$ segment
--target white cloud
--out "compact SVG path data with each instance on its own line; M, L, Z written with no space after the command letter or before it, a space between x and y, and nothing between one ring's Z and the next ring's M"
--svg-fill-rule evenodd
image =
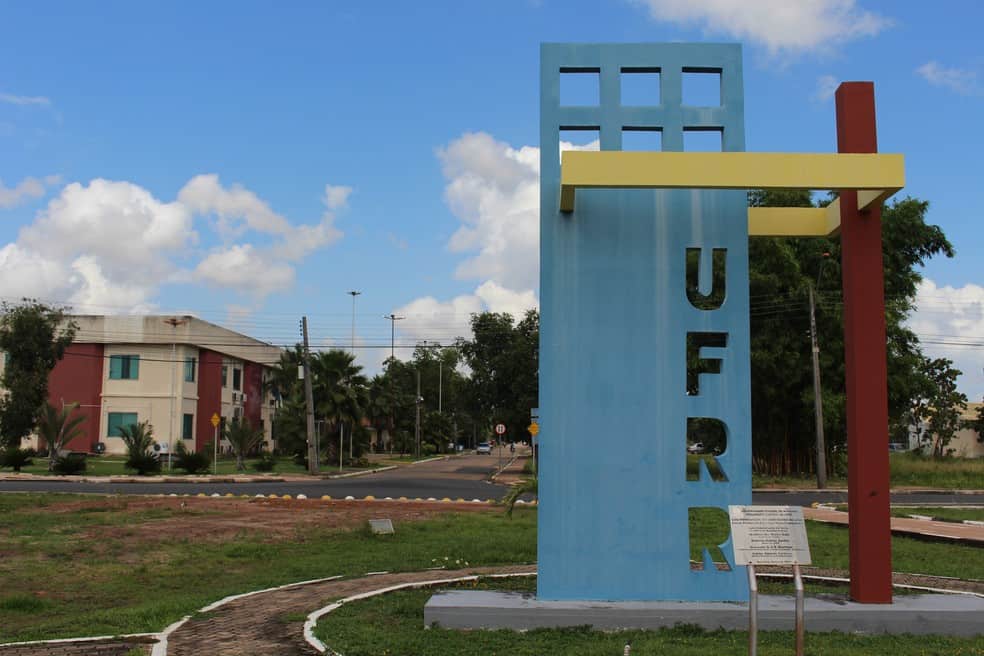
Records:
M815 102L825 102L831 99L834 95L840 83L838 79L831 75L822 75L817 79L816 88L812 98Z
M214 250L198 264L194 272L194 278L209 285L239 290L257 297L264 297L272 293L289 289L294 283L294 268L288 264L278 261L267 252L250 244L240 244Z
M764 47L773 55L783 52L788 53L824 52L832 50L832 46L865 37L875 36L892 25L890 18L859 8L854 0L634 0L648 8L653 19L687 27L696 26L709 35L720 35L752 42Z
M342 235L333 225L335 211L348 195L326 186L325 203L330 205L316 225L293 225L252 192L238 185L224 189L214 174L193 177L173 202L163 202L141 187L130 182L95 179L88 184L70 183L40 212L34 222L22 228L17 241L0 247L0 296L15 298L29 296L72 303L78 311L146 311L154 306L153 300L162 284L200 282L242 293L257 303L271 293L288 289L295 280L294 264L315 250L336 241ZM195 214L214 213L224 225L216 229L226 238L230 232L259 234L272 244L261 246L248 243L218 245L196 264L197 254L190 247L198 243L200 234L194 230ZM18 186L5 197L38 193L39 186L58 183L55 175Z
M38 198L44 195L46 187L57 185L61 177L53 174L40 179L32 177L26 177L13 187L6 187L0 179L0 208L10 208L34 198Z
M349 197L353 190L351 187L343 186L334 186L329 184L325 186L323 201L329 210L339 209L347 205Z
M50 106L51 102L49 98L41 96L23 96L6 93L0 93L0 103L11 104L21 106L28 106L32 105L41 106Z
M281 238L265 256L285 259L292 262L299 261L312 252L333 243L342 237L342 233L334 225L335 211L343 208L352 189L348 187L326 185L322 199L327 208L318 224L293 225L286 217L273 211L271 207L254 193L237 184L224 188L215 173L195 176L179 192L178 200L198 215L214 214L218 220L216 226L220 235L228 238L241 236L248 230Z
M445 199L452 212L461 220L462 225L450 239L448 247L454 253L474 253L458 265L455 276L461 279L493 280L509 288L522 289L536 287L538 277L539 209L539 149L528 146L516 149L483 133L467 133L438 152L448 182L445 191Z
M398 325L405 341L434 340L447 345L458 337L470 336L470 315L485 311L508 312L518 319L529 309L539 307L535 291L539 275L539 149L531 146L515 148L484 133L467 133L436 152L446 177L445 202L462 224L449 240L447 249L465 256L454 271L457 278L481 281L473 292L442 301L430 296L416 299L395 311L406 318ZM597 142L576 146L563 142L561 149L597 149Z
M930 61L915 69L916 73L932 85L947 88L963 95L973 95L981 92L978 85L976 72L970 70L944 67L936 61Z
M945 357L954 361L955 367L963 372L958 382L959 388L973 401L980 401L984 395L984 349L980 346L984 341L984 287L971 283L958 288L947 286L939 287L931 280L925 279L919 285L916 299L917 311L913 313L908 323L911 329L918 334L926 354L933 357Z
M179 191L178 200L196 214L215 214L219 220L217 224L220 234L239 235L248 229L271 234L282 234L290 228L289 220L272 210L267 203L239 184L234 184L227 188L222 186L216 174L202 174L194 177Z

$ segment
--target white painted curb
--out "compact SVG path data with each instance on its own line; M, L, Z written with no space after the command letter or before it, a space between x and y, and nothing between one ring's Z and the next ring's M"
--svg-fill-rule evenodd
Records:
M135 633L133 634L122 634L76 638L72 638L41 640L0 643L0 648L23 646L42 645L55 645L69 643L91 642L109 640L118 640L130 638L152 637L156 638L160 635L157 633Z
M398 468L397 464L396 465L388 466L361 471L330 475L326 476L325 478L330 480L339 479L362 476L391 470Z
M206 613L233 601L263 593L271 592L290 588L335 580L342 578L342 574L325 578L302 581L225 597L200 609L197 613ZM154 646L151 652L151 656L167 656L168 637L190 619L193 615L188 615L165 628L160 634L149 634L158 636L158 641Z
M332 650L313 634L313 630L320 618L347 603L364 599L404 589L413 589L467 581L476 581L480 578L502 578L526 576L535 576L537 572L525 572L523 573L489 574L484 575L480 574L446 579L439 579L427 581L403 583L374 590L347 597L315 611L308 615L304 625L304 635L305 641L320 653L330 653L336 656L342 656L333 650Z

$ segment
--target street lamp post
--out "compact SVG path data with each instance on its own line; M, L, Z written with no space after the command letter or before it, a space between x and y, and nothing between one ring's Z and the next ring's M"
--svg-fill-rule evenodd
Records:
M352 296L352 317L351 338L351 342L350 346L354 365L355 357L355 309L356 297L362 293L354 290L347 293ZM353 456L354 446L354 426L355 420L354 417L350 432L350 447L349 452L350 460Z
M395 358L395 323L396 321L405 319L405 317L394 315L396 314L392 313L388 315L384 315L384 318L391 321L391 358Z

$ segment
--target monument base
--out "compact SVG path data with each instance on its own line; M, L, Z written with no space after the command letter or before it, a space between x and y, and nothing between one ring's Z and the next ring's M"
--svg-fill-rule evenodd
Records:
M425 625L456 629L508 629L521 630L589 625L600 630L637 629L655 629L682 624L696 624L706 629L746 630L748 626L749 613L747 604L734 602L664 602L543 601L528 594L485 591L449 591L434 595L426 604L424 612ZM805 620L807 632L828 632L940 634L967 636L984 634L984 598L954 594L898 595L893 604L879 605L854 603L836 595L809 596L805 602ZM794 630L794 597L759 595L758 630Z

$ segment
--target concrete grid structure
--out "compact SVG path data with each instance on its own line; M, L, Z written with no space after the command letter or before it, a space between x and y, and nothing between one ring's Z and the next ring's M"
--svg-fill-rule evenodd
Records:
M200 450L213 439L212 415L217 413L224 422L242 418L263 429L268 448L273 448L271 427L275 401L262 385L272 366L280 360L280 348L191 316L118 316L82 315L73 317L79 327L75 339L49 377L49 402L58 407L77 402L86 421L81 425L83 434L68 446L72 451L91 452L102 442L107 453L125 453L125 447L117 432L119 426L145 421L152 425L156 442L174 447L181 440L189 450ZM26 441L25 446L39 446L35 437Z

